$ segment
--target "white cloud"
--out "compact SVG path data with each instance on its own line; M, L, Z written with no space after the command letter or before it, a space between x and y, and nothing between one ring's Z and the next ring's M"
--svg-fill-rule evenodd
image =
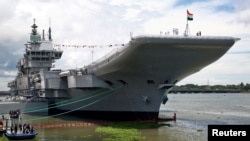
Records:
M172 31L173 28L179 28L180 34L184 32L186 24L186 10L189 9L194 15L194 21L189 22L190 29L193 35L198 31L202 31L202 35L213 35L242 36L244 33L248 37L250 33L249 7L246 0L235 1L229 0L220 1L216 0L206 1L197 1L187 4L182 4L175 0L170 1L160 0L153 1L149 0L140 1L138 0L104 0L100 1L78 0L51 0L53 1L43 0L32 1L24 0L16 0L8 1L0 0L0 20L0 43L1 51L4 50L1 65L9 59L11 59L8 65L16 66L12 63L18 61L17 57L22 57L24 49L24 43L29 39L30 27L33 23L33 18L36 18L36 22L39 27L40 34L44 28L47 31L49 24L49 19L51 19L52 35L55 44L88 45L96 45L119 44L130 42L130 32L133 32L133 36L141 34L158 34L161 32ZM189 81L195 83L207 83L202 79L209 79L214 82L223 83L236 82L231 76L238 77L237 81L247 81L247 77L242 78L242 74L250 76L250 69L248 66L249 54L229 54L235 52L244 52L249 50L249 37L248 40L242 40L238 42L230 49L228 53L216 62L203 69L203 70L182 81L184 83ZM92 62L91 48L64 48L63 58L55 63L57 68L65 69L79 67L86 65ZM109 52L113 48L94 48L94 61ZM230 76L228 79L222 76L226 71L226 76ZM225 8L220 10L218 7ZM233 10L229 9L233 6ZM15 56L10 58L10 55Z
M7 67L9 63L7 60L4 64L1 64L2 67Z

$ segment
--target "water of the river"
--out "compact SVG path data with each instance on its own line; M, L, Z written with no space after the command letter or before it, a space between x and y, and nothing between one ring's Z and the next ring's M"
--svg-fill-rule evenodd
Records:
M207 141L207 126L210 124L250 124L250 94L168 94L169 99L166 105L162 105L160 111L160 117L172 117L176 112L177 118L176 122L172 121L167 122L171 126L163 126L158 128L150 129L143 129L139 130L144 138L143 137L143 141ZM95 129L104 125L96 124L85 124L88 122L95 122L100 123L97 121L92 121L76 117L70 116L59 116L61 117L49 118L41 120L32 121L32 124L37 126L40 125L53 125L59 127L50 127L35 129L39 133L33 141L78 141L82 140L93 141L101 141L102 139L99 133L95 132ZM23 115L24 118L27 119L37 118L39 116ZM70 124L69 128L66 124Z

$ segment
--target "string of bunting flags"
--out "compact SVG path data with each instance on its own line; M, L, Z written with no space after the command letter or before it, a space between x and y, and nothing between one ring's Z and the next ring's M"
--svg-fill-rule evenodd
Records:
M58 48L56 47L60 47L75 48L93 48L100 47L98 48L107 47L115 47L126 46L126 44L116 44L102 45L76 45L62 44L53 44L53 47Z

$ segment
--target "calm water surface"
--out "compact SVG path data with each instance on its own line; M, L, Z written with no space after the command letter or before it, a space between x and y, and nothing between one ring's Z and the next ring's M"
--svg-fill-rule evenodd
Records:
M145 137L143 141L189 141L207 141L207 125L212 124L250 124L250 94L169 94L169 100L166 104L161 106L160 117L168 118L173 116L175 112L177 116L176 122L173 121L165 122L171 125L169 126L163 126L156 129L146 129L140 130L141 134ZM63 127L56 127L42 128L36 129L39 134L33 141L79 141L83 140L88 141L101 141L102 139L99 134L94 131L98 127L103 126L103 122L99 121L92 121L75 117L69 116L61 116L54 118L47 118L42 120L30 121L33 125L60 125ZM32 115L23 115L24 119L30 119L39 118L42 116ZM86 123L89 122L94 122L98 124L92 124L81 126L77 126L77 124L82 123ZM64 127L63 124L69 124L71 127Z

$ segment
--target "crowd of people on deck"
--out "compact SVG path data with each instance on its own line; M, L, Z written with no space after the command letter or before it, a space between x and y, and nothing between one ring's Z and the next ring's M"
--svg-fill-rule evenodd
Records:
M34 129L32 125L31 127L31 124L28 124L24 123L26 124L21 125L23 124L15 124L14 126L12 125L10 129L11 129L11 133L13 133L17 134L19 130L20 132L21 133L26 134L30 134L34 133Z
M31 124L25 124L27 123L22 124L18 122L15 121L15 119L18 119L20 117L21 113L20 109L16 109L18 110L12 110L9 112L9 116L11 120L12 119L14 120L14 124L12 120L12 124L13 123L10 128L10 132L13 134L21 133L24 134L30 134L34 133L34 129L32 125L31 127Z
M19 109L15 110L13 110L9 112L10 119L11 118L19 118L20 113L21 113Z
M22 120L21 113L20 109L16 109L18 110L13 110L9 111L9 118L6 118L3 113L2 115L2 119L4 120L8 120L6 121L6 125L9 119L10 119L11 122L10 131L11 134L31 134L35 133L34 128L34 127L30 125L32 124L28 124L26 123L22 124L20 123Z

